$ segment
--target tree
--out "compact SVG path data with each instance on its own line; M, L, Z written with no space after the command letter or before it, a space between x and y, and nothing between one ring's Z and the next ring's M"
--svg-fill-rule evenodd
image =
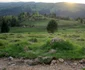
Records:
M83 19L81 17L80 21L81 25L83 23Z
M9 32L10 28L9 30L9 25L7 20L4 18L2 20L1 29L1 33L5 33Z
M51 22L50 20L47 26L47 29L48 33L53 33L57 30L58 26L57 22L55 20L51 20Z
M11 27L19 26L20 25L19 22L18 17L14 16L13 15L10 23Z
M56 13L50 13L48 16L52 18L56 18Z
M76 20L80 22L79 23L83 24L84 22L83 18L78 17Z
M21 22L26 20L28 17L28 13L26 12L21 13L19 14L18 18Z

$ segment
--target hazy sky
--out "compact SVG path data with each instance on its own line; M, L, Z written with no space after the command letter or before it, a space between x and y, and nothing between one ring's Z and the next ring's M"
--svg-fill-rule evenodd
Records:
M36 2L49 2L47 3L54 2L52 3L59 2L70 2L81 3L85 3L85 0L0 0L0 2L20 2L18 1L27 2L33 1Z

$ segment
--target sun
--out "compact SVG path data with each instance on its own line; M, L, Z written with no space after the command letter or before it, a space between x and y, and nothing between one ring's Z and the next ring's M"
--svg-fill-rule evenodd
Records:
M67 6L68 6L72 8L76 5L76 2L75 2L71 0L70 2L70 0L65 2Z
M72 4L76 3L74 2L68 2L66 3Z
M74 7L76 2L74 1L76 0L67 0L65 1L68 6Z

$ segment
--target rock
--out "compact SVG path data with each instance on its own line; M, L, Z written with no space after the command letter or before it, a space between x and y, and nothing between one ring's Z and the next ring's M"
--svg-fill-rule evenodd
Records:
M52 58L50 57L46 57L48 56L44 57L40 56L36 59L38 62L38 63L43 64L50 64L52 60Z
M51 53L49 54L56 53L56 50L52 49L48 52Z
M85 64L85 59L83 59L78 62L81 64Z
M25 63L31 66L33 63L33 61L32 60L28 60L26 61L25 62Z
M63 63L66 65L68 65L68 63L66 62Z
M57 60L62 63L64 62L64 59L60 58Z
M58 38L54 38L51 40L51 44L55 42L57 42L64 41L62 39Z
M28 61L24 62L30 66L33 66L38 64L36 61L32 60L26 60Z
M54 65L58 62L56 60L52 60L51 63L51 65Z
M15 66L17 64L11 64L11 66Z
M77 66L79 64L77 63L73 63L74 66Z
M8 61L8 65L11 65L13 63L9 62Z
M20 65L25 63L24 60L18 60L17 59L16 64Z
M13 57L10 56L8 59L9 61L13 61Z
M50 57L43 57L42 59L42 63L46 64L50 64L52 60L52 58Z
M38 63L40 63L39 57L38 59L37 57L34 61Z
M16 63L10 62L8 62L8 65L14 66L15 64Z
M37 62L38 60L41 65L43 62L43 57L42 56L38 56L40 57L36 58Z

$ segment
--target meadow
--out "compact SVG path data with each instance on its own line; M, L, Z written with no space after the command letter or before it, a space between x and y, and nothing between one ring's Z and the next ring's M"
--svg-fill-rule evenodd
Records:
M77 21L73 20L56 20L58 23L58 30L53 34L51 34L47 33L46 27L50 19L46 20L41 20L33 21L27 20L21 23L24 26L20 27L11 27L10 32L8 33L4 33L0 34L0 57L7 57L11 56L16 58L20 58L22 57L32 59L36 58L40 56L46 56L58 58L69 59L80 59L85 58L85 24L82 24ZM61 39L61 41L55 42L52 44L50 44L53 38L57 38ZM53 49L57 51L53 53L48 53ZM33 26L34 27L29 27L29 26Z

